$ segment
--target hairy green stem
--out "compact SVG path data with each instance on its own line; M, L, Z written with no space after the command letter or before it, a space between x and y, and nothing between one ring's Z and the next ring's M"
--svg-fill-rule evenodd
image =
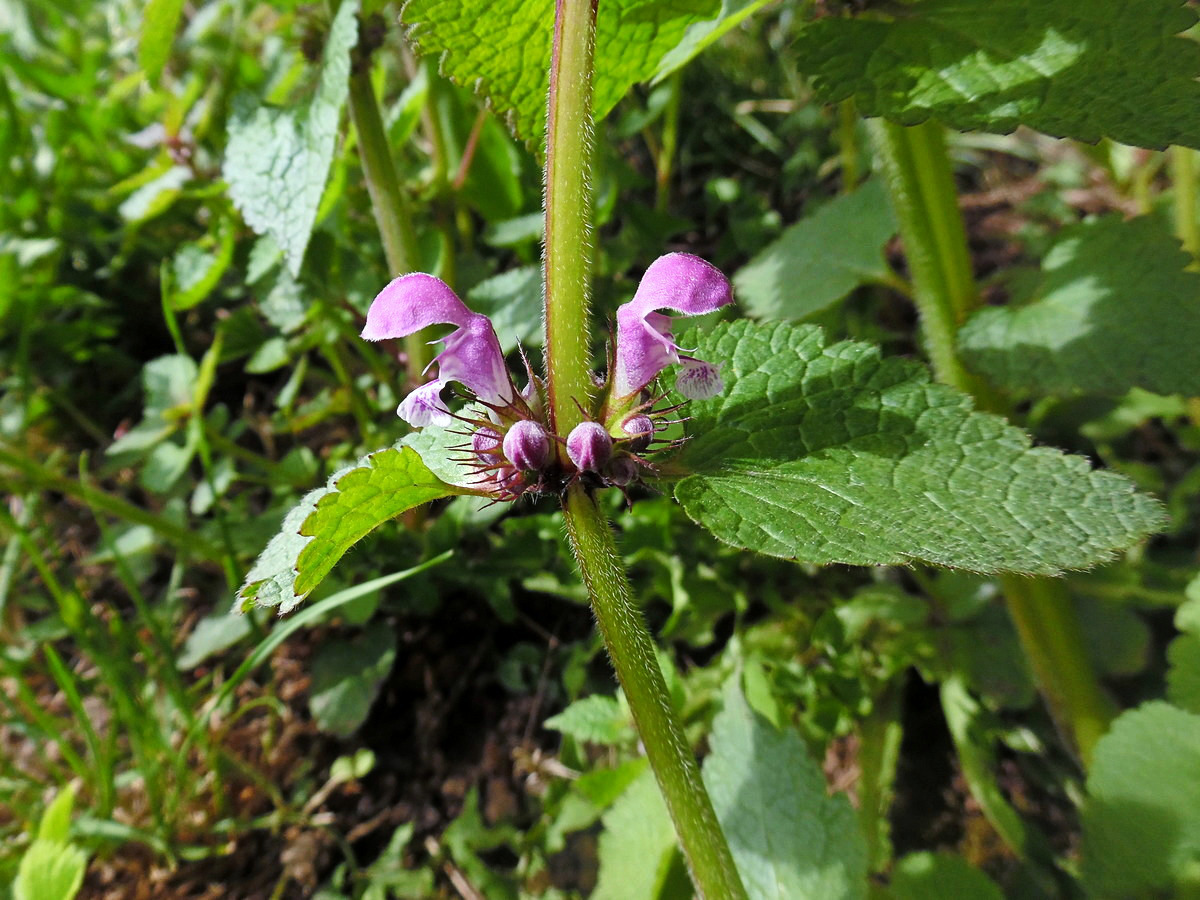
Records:
M577 483L568 493L563 507L568 533L603 638L677 832L698 893L708 900L747 897L700 775L698 767L670 701L670 695L657 662L652 639L633 600L631 589L607 519L592 498Z
M551 422L556 434L565 436L590 409L593 386L590 363L588 318L591 241L589 166L592 140L591 99L596 8L594 0L557 0L547 126L544 271L545 289L546 364ZM743 900L746 895L692 753L670 702L670 695L658 665L651 636L633 602L631 588L606 517L577 479L563 497L564 515L574 554L587 588L598 625L673 822L699 896L713 900Z
M966 371L956 355L955 331L977 302L977 291L942 126L932 121L910 128L879 120L872 123L872 134L899 223L913 282L913 293L936 377L973 395L979 407L1004 414L1007 405L984 382ZM1008 578L1003 581L1007 604L1042 694L1062 731L1074 744L1086 766L1097 738L1105 731L1113 713L1086 652L1080 623L1063 585L1049 580Z
M913 287L913 298L920 312L922 330L930 360L938 380L977 394L978 382L964 369L955 352L955 332L976 302L976 292L964 225L956 203L957 195L941 126L933 121L911 128L880 120L871 121L872 135L898 218Z
M862 723L860 730L859 759L860 775L857 788L859 821L867 846L869 872L883 872L890 866L892 859L889 814L894 796L895 779L903 730L901 720L903 694L902 683L887 686L874 701L871 713Z
M544 266L546 344L545 354L549 391L551 425L555 433L564 436L584 418L578 406L589 408L593 389L589 354L589 284L592 249L590 172L592 127L591 108L595 21L595 0L557 0L549 95L545 173L545 233Z
M416 238L411 211L400 184L385 132L378 102L371 79L369 64L364 61L350 76L349 101L350 114L358 137L358 145L363 171L375 218L383 244L387 262L393 276L416 271L419 265ZM422 332L405 338L407 374L411 382L420 382L432 355L427 336Z

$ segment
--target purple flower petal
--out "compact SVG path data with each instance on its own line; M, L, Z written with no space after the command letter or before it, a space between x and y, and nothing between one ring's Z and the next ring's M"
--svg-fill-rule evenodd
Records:
M434 324L451 324L458 327L443 339L444 349L434 360L439 366L437 379L417 389L402 402L398 414L413 426L450 424L450 415L439 395L442 388L452 380L463 384L478 398L488 403L503 405L511 402L516 394L491 322L486 316L471 312L445 283L431 275L416 273L394 279L377 296L369 309L362 337L372 341L408 336Z
M440 394L447 382L437 379L421 386L409 393L400 404L397 411L398 416L414 427L421 427L432 424L442 427L450 425L452 421L449 411L441 399Z
M368 311L366 324L361 334L364 339L374 341L407 336L434 324L453 324L461 327L475 314L461 301L449 286L434 276L422 273L414 273L395 278L377 295Z
M568 457L578 470L598 472L611 456L613 446L611 437L603 426L594 421L584 421L573 428L567 438L566 445Z
M614 396L627 397L649 384L666 366L680 363L679 349L672 338L673 318L657 311L667 309L689 316L709 313L733 301L729 282L718 269L696 256L683 253L672 253L659 258L647 269L632 300L618 308L614 382ZM685 372L681 377L690 385L703 381L710 385L714 383L711 376ZM714 380L719 391L719 376Z
M681 359L682 367L676 378L676 388L680 394L691 400L705 399L716 396L723 391L724 386L717 366L694 358L685 357Z

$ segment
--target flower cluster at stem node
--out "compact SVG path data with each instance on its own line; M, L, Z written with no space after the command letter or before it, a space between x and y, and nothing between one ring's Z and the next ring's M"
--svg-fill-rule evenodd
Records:
M405 337L434 325L451 325L455 328L441 340L444 346L433 362L437 377L406 395L397 414L414 427L438 426L462 435L466 441L454 450L465 469L464 483L506 500L527 492L561 490L578 478L590 487L613 486L625 489L655 467L646 456L656 443L670 448L679 442L657 437L675 421L665 418L681 407L654 408L663 395L652 395L649 387L667 366L679 366L674 387L688 400L714 396L723 389L718 368L679 349L672 334L674 318L661 312L666 309L687 317L712 312L733 301L729 282L717 268L691 254L673 253L659 258L647 269L632 300L618 308L616 334L607 381L594 408L583 410L587 418L564 436L551 434L546 385L526 366L529 381L524 392L515 388L493 326L486 316L471 311L444 282L428 274L410 274L395 279L382 290L371 305L361 337L374 341ZM444 392L453 381L468 401L457 413L446 404Z

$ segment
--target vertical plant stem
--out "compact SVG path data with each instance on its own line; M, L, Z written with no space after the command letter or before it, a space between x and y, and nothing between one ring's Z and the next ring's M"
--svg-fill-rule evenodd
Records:
M872 135L898 218L926 346L937 379L974 394L977 382L966 372L956 356L954 340L955 332L977 299L964 225L956 203L957 196L941 126L931 121L915 127L904 127L881 119L871 122Z
M857 129L859 119L853 98L848 98L837 105L838 125L837 131L842 179L842 194L851 193L857 186L861 176L860 155L858 144Z
M1060 727L1067 723L1085 768L1090 765L1095 744L1106 731L1116 711L1100 687L1088 658L1080 625L1065 584L1061 581L1008 576L1001 580L1009 611L1042 693Z
M545 288L546 359L551 421L556 434L565 435L584 417L579 407L588 408L593 390L590 367L588 313L591 244L589 168L592 136L591 95L596 7L593 0L557 0L549 99L546 158L546 226L544 268ZM709 900L743 900L746 896L694 758L670 702L670 696L656 659L652 639L633 601L630 586L607 520L592 497L577 480L564 495L564 516L574 553L588 591L598 625L681 843L698 895Z
M588 328L590 267L592 255L590 171L592 127L591 108L595 21L595 0L557 0L547 124L544 270L546 346L545 354L549 391L551 425L556 434L565 435L583 419L577 404L589 407L592 393Z
M942 126L932 121L910 128L879 120L872 123L872 134L896 212L912 276L913 290L936 378L974 395L978 407L1001 413L1007 412L1003 400L979 379L967 373L956 356L955 332L977 301L977 292ZM1064 735L1071 740L1086 765L1098 737L1105 731L1113 713L1086 653L1080 622L1061 584L1047 580L1009 578L1002 580L1007 603L1041 692Z
M400 185L384 128L378 102L371 79L369 62L363 60L350 75L349 108L358 138L358 145L364 175L389 268L393 276L413 272L418 268L417 242L410 208ZM419 383L432 355L427 336L422 332L404 338L409 381Z
M609 524L594 500L577 483L568 493L564 506L568 532L602 635L677 832L698 893L708 900L747 897L689 746L669 700L670 696L655 656L652 639L636 606Z
M1188 147L1174 146L1169 149L1169 161L1174 200L1173 204L1175 233L1182 243L1185 250L1195 258L1200 258L1200 218L1197 214L1197 156L1198 152Z
M675 157L678 149L679 119L682 91L682 73L677 71L669 77L666 86L670 93L664 113L661 141L661 145L656 156L656 190L655 209L659 212L666 212L670 198L670 185L674 170Z
M900 716L904 691L901 683L890 685L875 699L871 713L863 722L860 731L859 758L860 775L857 788L859 821L867 846L869 872L883 872L889 867L892 859L892 847L888 814L894 797L895 780L903 729Z

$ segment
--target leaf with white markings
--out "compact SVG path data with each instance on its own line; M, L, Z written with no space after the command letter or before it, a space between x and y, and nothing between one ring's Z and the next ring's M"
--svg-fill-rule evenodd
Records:
M332 475L325 486L307 494L285 518L279 533L270 541L247 576L237 598L244 610L253 605L277 607L280 614L288 613L312 591L352 545L385 522L421 504L470 490L445 484L426 467L415 449L394 447L373 453Z
M247 109L245 103L240 104L229 126L229 137L223 169L233 201L249 225L259 234L269 234L283 251L292 275L298 274L315 221L333 157L341 110L347 94L351 50L357 41L356 2L344 0L332 24L324 50L319 83L312 99L305 107L288 109L265 108Z
M876 347L851 341L828 345L819 327L783 323L760 325L744 321L719 325L708 334L684 336L680 345L697 346L698 357L721 364L726 386L720 396L689 404L691 438L674 464L683 473L673 492L689 516L730 544L776 556L816 563L870 565L926 562L988 573L1052 574L1097 564L1165 524L1160 505L1119 474L1092 470L1087 460L1048 448L1031 448L1029 437L999 417L974 411L969 396L931 381L926 367L903 359L883 359Z

